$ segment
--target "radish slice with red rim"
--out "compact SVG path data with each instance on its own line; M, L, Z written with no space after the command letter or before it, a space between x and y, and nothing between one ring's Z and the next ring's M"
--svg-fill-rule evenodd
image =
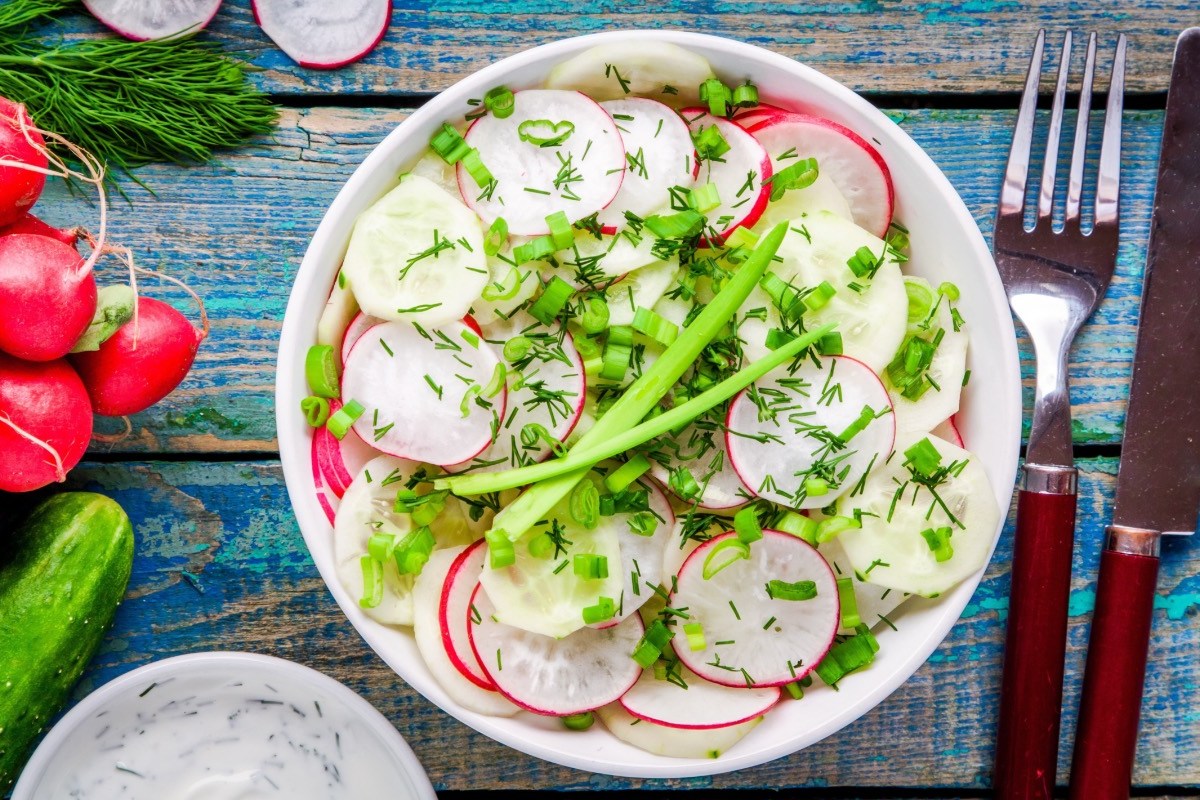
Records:
M739 724L761 716L766 713L779 701L781 693L777 686L757 688L736 688L715 683L704 679L681 665L678 674L669 678L657 679L653 670L644 671L638 681L619 701L622 707L635 717L667 727L687 729L708 729L721 728ZM675 649L688 646L677 637L675 641Z
M314 468L319 471L327 488L335 497L340 499L353 480L367 462L380 454L361 440L358 435L346 435L340 441L323 425L314 431L312 449ZM330 413L332 414L342 407L340 400L330 400Z
M752 227L766 207L769 197L769 186L763 183L772 173L770 158L763 146L740 126L726 119L713 116L703 109L690 108L680 112L694 134L698 135L714 125L730 148L717 159L705 159L701 153L700 169L695 181L695 185L715 184L721 204L706 213L709 228L722 238L739 226Z
M650 536L641 535L627 522L619 534L620 556L620 572L624 577L624 586L618 599L618 614L610 621L598 627L610 626L637 612L655 593L655 588L659 585L662 574L666 543L674 536L676 520L675 515L665 494L651 480L640 480L629 489L648 491L648 513L652 514L656 522L653 532Z
M960 448L965 448L965 443L957 426L956 419L953 415L939 424L932 429L931 433L936 436L953 444Z
M469 626L479 617L471 602L487 555L486 543L482 539L466 548L456 559L450 568L440 596L439 617L443 644L453 665L470 682L483 689L494 691L496 687L484 671L470 644Z
M512 115L502 119L487 114L474 121L464 136L494 178L494 185L481 188L461 161L458 167L458 180L463 201L482 218L485 227L503 217L511 235L535 236L549 233L546 217L562 210L572 223L604 209L618 194L625 171L625 148L615 122L601 106L579 91L535 90L516 91Z
M392 9L391 0L342 0L334 4L326 0L253 0L252 7L255 21L280 49L302 67L332 70L363 58L382 40L387 31Z
M598 219L606 233L613 233L627 226L625 211L643 218L659 211L670 212L673 187L690 188L700 168L688 126L674 109L649 98L627 98L601 102L601 106L611 115L621 135L626 154L626 171L620 190L608 208L600 212Z
M699 498L679 497L685 502L696 501L701 509L719 511L741 507L751 498L730 459L727 451L722 410L720 422L706 417L698 419L678 433L658 440L653 457L651 474L665 486L672 487L671 476L675 470L686 469L701 489Z
M763 720L759 717L736 725L721 728L699 729L672 728L637 718L630 714L617 702L597 709L596 713L611 733L619 740L650 753L666 757L700 759L713 759L718 758L741 740Z
M842 356L806 362L792 373L787 365L772 371L733 398L727 419L726 446L732 462L746 488L758 496L791 508L806 509L825 507L857 484L876 463L882 464L891 450L897 432L887 391L875 373L856 359Z
M835 578L826 561L807 543L791 534L764 529L763 538L748 545L748 558L736 556L744 546L732 532L715 537L696 549L683 565L669 603L672 608L687 608L691 623L702 626L705 647L694 651L680 635L675 638L675 653L682 663L702 678L727 686L752 687L783 685L803 677L824 657L838 628L840 609Z
M594 709L617 700L636 682L642 670L630 656L645 630L640 616L632 615L619 625L603 629L583 628L562 639L533 633L498 622L494 619L495 609L480 586L472 600L480 622L469 626L472 648L481 665L500 692L517 705L538 714L564 716Z
M473 457L491 444L494 431L504 417L507 391L503 385L491 392L487 391L500 362L493 348L461 322L451 323L430 331L408 322L388 322L369 329L352 348L344 370L341 395L344 403L355 400L366 409L354 424L355 433L378 450L394 456L435 465L458 464Z
M376 325L384 323L382 319L368 315L360 311L353 318L345 329L341 341L341 354L343 365L349 359L350 351L365 332Z
M173 37L177 35L195 33L207 26L219 9L222 0L84 0L84 5L90 13L111 30L128 39L139 41Z
M748 129L769 153L777 171L789 165L789 156L795 159L816 158L819 173L830 177L850 205L855 223L881 238L886 234L892 218L894 203L894 191L889 169L879 152L854 131L828 119L792 112L782 115L771 116L749 125Z

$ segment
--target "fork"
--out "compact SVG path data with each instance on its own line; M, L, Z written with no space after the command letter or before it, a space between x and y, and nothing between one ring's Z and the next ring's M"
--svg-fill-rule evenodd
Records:
M1069 348L1080 327L1100 303L1116 266L1122 101L1126 44L1124 35L1118 39L1109 86L1091 229L1085 232L1081 212L1090 109L1096 57L1096 34L1089 37L1061 231L1053 223L1057 163L1072 44L1071 33L1066 34L1057 76L1034 227L1027 230L1024 223L1026 190L1046 32L1040 31L1036 39L1007 164L994 231L994 255L1012 310L1032 339L1036 362L1035 398L1028 447L1020 483L994 776L995 797L999 800L1027 800L1052 797L1056 775L1066 633L1076 507L1077 473L1073 460L1067 361Z

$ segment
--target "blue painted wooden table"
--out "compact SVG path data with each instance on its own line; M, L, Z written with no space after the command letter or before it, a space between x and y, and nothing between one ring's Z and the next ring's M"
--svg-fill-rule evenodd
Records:
M1163 0L1140 7L1112 0L1063 7L1051 0L935 0L919 3L855 1L819 4L759 2L553 3L536 0L415 0L397 3L388 38L364 63L322 73L296 68L254 26L245 0L228 0L206 37L243 52L263 69L254 78L286 107L277 133L201 168L149 167L138 175L156 194L129 186L130 204L115 203L112 224L141 260L184 279L206 298L214 328L190 377L176 394L133 421L133 435L117 445L97 445L70 482L113 495L132 513L139 540L133 580L113 630L77 694L150 660L205 649L254 650L288 657L332 674L371 699L409 739L439 790L789 789L805 797L986 797L990 774L1012 544L1010 527L963 618L927 664L879 708L835 736L790 758L740 773L686 781L634 781L580 773L512 752L455 722L414 692L369 651L335 606L307 554L288 503L276 452L272 393L277 338L290 285L311 233L342 182L380 139L432 93L500 56L561 36L619 27L675 27L721 34L777 49L821 69L872 99L923 145L959 190L986 235L989 230L1027 53L1037 28L1091 30L1131 34L1130 109L1127 113L1121 253L1116 277L1101 310L1082 332L1072 356L1077 453L1081 469L1080 526L1074 571L1060 781L1066 778L1103 521L1110 515L1170 56L1175 31L1200 20L1192 0ZM1140 796L1200 796L1200 544L1170 541L1163 560L1135 781ZM54 188L40 207L53 222L75 224L80 203ZM95 33L87 22L77 21L67 35ZM1028 341L1021 339L1026 380L1031 377ZM151 292L184 302L165 286Z

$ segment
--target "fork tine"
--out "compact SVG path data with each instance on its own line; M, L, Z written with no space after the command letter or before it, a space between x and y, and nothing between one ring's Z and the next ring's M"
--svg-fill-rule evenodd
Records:
M1064 39L1053 101L1051 120L1047 138L1042 180L1038 204L1038 221L1050 219L1053 209L1057 159L1061 136L1062 120L1067 82L1069 71L1072 36L1069 30Z
M1120 179L1121 135L1126 53L1126 38L1123 33L1118 39L1110 81L1097 183L1097 192L1095 204L1095 225L1115 224L1118 218L1118 198Z
M1035 118L1045 36L1045 31L1041 30L1038 34L1031 58L1009 155L999 205L1000 215L1020 215L1023 209Z
M1077 224L1079 219L1083 178L1094 73L1097 36L1093 32L1089 37L1084 76L1080 95L1078 115L1076 125L1065 212L1065 220L1067 224Z

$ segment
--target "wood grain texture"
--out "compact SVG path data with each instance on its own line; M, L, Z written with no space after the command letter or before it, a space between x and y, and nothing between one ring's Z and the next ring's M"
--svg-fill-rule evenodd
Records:
M362 693L387 715L409 740L439 789L527 788L592 790L632 788L769 788L838 786L951 787L970 792L989 785L1011 554L1011 521L984 579L960 621L928 663L884 704L839 734L790 758L732 775L677 781L633 781L580 773L521 755L467 729L420 697L372 655L332 601L305 550L287 501L277 462L85 464L71 475L72 484L105 492L126 506L134 521L139 545L129 597L79 693L152 659L205 649L249 650L284 656L326 671ZM1200 599L1200 543L1175 540L1167 545L1158 591L1136 780L1139 785L1200 787L1200 639L1195 635ZM1066 780L1101 533L1109 512L1116 463L1108 458L1081 462L1080 533L1075 557L1060 781Z
M806 3L772 1L629 0L619 3L603 0L566 3L537 0L412 0L396 2L386 39L364 61L336 71L301 69L271 43L253 21L248 0L227 1L205 36L246 54L262 70L254 80L268 91L281 94L346 94L399 96L437 92L485 65L533 46L566 37L612 30L645 28L683 30L724 36L763 46L808 64L859 91L894 94L1019 92L1036 31L1046 27L1055 43L1069 27L1077 34L1098 31L1109 49L1120 31L1130 36L1129 90L1165 92L1175 35L1197 20L1192 0L1164 0L1137 4L1108 0L1065 6L1057 0L858 0ZM66 20L69 33L89 35L102 29L84 16Z
M150 167L138 173L158 196L130 187L131 205L118 199L112 204L112 236L131 246L142 264L182 278L207 300L213 333L201 349L194 370L179 390L149 411L134 417L134 436L114 446L97 445L97 452L156 453L274 452L273 386L277 339L292 280L312 234L336 192L374 145L407 115L406 111L326 107L286 111L277 135L204 168ZM1161 112L1127 112L1121 251L1116 275L1105 303L1077 340L1071 365L1077 443L1115 442L1120 439L1161 126ZM985 234L989 233L1014 115L1007 111L888 111L925 148L954 184ZM95 215L85 202L68 198L60 186L52 186L37 211L64 226L90 222ZM183 293L150 278L142 283L147 293L176 301L181 309L190 309ZM1033 369L1028 341L1021 339L1028 408ZM122 279L115 261L102 266L102 280Z

